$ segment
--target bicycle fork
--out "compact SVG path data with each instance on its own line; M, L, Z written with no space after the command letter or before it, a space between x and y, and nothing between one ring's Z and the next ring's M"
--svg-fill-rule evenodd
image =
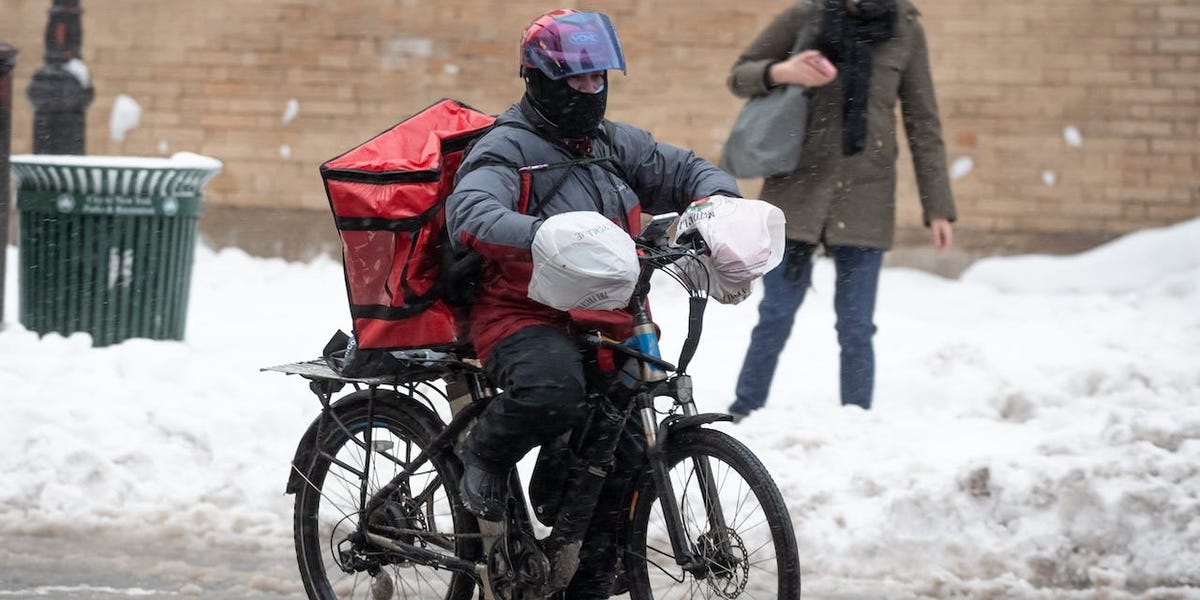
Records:
M702 579L708 574L709 566L697 557L688 538L679 503L670 477L667 450L669 422L660 427L650 394L639 394L638 402L645 430L648 458L676 563L698 579ZM702 456L692 458L702 490L702 498L710 529L720 549L725 552L729 549L728 528L708 458ZM680 373L674 380L677 403L682 406L685 418L699 415L693 399L691 376Z

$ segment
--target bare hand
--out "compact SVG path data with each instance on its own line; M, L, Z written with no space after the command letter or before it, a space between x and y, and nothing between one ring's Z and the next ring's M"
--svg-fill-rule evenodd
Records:
M947 249L952 245L953 237L953 231L951 223L946 219L943 218L931 219L930 225L933 247L938 251L942 251Z
M837 75L837 68L817 50L806 50L770 67L770 79L777 85L787 84L804 86L809 88L822 86L834 80Z

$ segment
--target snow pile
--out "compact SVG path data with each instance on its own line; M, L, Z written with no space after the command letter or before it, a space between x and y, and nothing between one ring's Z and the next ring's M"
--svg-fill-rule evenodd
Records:
M768 463L791 508L802 551L805 591L815 597L1130 597L1155 588L1172 590L1164 598L1200 596L1200 281L1200 220L1138 233L1077 256L995 258L981 261L956 282L909 269L884 269L879 297L875 410L838 407L837 348L832 309L833 267L820 259L766 409L727 429L746 441ZM16 251L8 249L7 329L0 333L0 391L0 537L6 533L109 535L129 527L221 543L289 546L291 498L282 494L294 445L319 408L302 379L258 371L259 367L314 357L334 329L349 327L340 267L328 258L305 264L251 258L237 250L197 250L186 342L133 341L93 350L84 335L38 337L16 324ZM702 348L692 366L701 410L725 410L757 315L754 300L735 306L709 305ZM673 359L685 330L686 299L664 280L655 287L655 313L664 331L663 352Z

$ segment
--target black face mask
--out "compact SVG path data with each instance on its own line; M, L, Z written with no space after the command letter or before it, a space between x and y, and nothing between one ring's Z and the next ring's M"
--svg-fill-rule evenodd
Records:
M896 9L896 0L858 0L856 3L857 10L863 19L877 19Z
M599 92L590 94L577 91L570 86L566 79L552 80L536 69L525 69L526 95L533 106L548 122L558 136L565 138L586 137L595 131L600 125L606 110L607 90L607 73L604 88Z

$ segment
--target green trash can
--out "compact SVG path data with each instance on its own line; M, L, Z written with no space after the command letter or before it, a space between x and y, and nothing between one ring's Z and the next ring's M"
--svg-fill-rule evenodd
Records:
M18 314L21 325L40 334L90 332L95 347L106 346L131 338L183 340L198 218L202 211L204 185L222 169L220 160L189 153L178 153L169 158L56 155L13 155L10 160L13 178L16 183L19 232Z

